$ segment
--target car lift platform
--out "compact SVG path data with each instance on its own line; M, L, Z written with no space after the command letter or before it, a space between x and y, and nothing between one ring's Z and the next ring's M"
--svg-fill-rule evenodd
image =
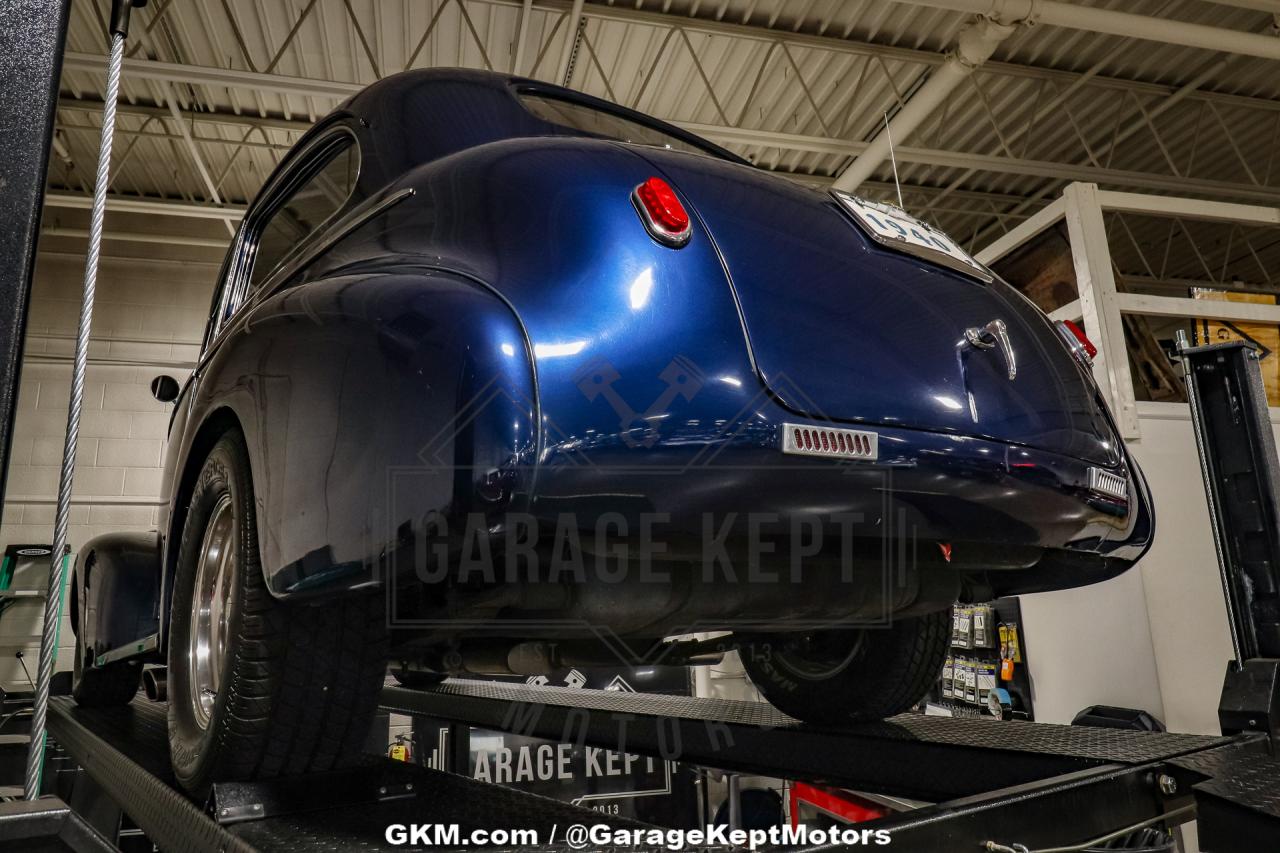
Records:
M1214 737L904 714L884 722L836 729L804 725L761 703L449 679L431 690L384 689L381 704L385 710L483 728L678 760L689 764L829 784L937 803L862 825L890 830L896 850L982 849L986 841L1031 849L1085 841L1165 818L1171 825L1194 819L1198 807L1240 809L1234 790L1274 768L1261 736ZM521 791L373 756L358 769L254 784L216 786L208 804L195 803L177 788L168 763L166 706L140 697L124 709L85 709L62 697L50 703L50 732L63 751L163 850L404 850L386 843L384 832L390 823L460 823L463 838L471 828L530 828L543 833L577 823L643 826ZM1258 831L1280 832L1254 809ZM1255 780L1254 799L1277 798Z
M477 828L534 828L545 838L553 826L598 822L599 815L584 808L447 773L370 755L366 766L350 770L313 774L270 783L216 786L208 804L191 801L177 785L168 762L167 706L140 696L123 709L89 709L78 707L66 696L50 700L50 734L106 794L120 806L159 849L167 851L268 851L351 850L368 851L413 849L386 843L385 830L392 823L459 824L462 836ZM641 826L627 821L612 821L618 825Z

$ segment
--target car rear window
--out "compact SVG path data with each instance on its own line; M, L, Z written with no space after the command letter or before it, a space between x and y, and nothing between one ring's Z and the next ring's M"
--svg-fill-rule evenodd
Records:
M320 162L312 166L313 171L288 197L283 200L263 225L257 237L255 258L250 281L251 288L255 288L272 273L291 252L343 206L352 193L359 170L359 150L350 137L344 137L342 141L321 157Z
M700 146L650 125L584 104L531 92L519 92L518 96L525 108L542 120L589 135L631 143L687 152L721 156L714 150Z

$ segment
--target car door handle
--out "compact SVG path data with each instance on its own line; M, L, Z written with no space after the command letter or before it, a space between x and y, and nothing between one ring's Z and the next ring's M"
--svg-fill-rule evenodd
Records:
M1004 357L1007 370L1008 380L1013 381L1016 377L1017 370L1016 356L1009 337L1006 323L998 318L991 321L982 327L968 327L964 333L966 343L978 349L987 350L999 347Z

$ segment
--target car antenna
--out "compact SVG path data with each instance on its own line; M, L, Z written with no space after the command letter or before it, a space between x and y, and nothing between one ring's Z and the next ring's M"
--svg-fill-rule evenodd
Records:
M887 110L884 115L885 128L889 149L895 185L900 209L905 211L897 167L893 140L888 117Z

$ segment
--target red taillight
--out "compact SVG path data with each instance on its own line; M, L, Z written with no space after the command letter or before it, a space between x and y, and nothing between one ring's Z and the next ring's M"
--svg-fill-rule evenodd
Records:
M647 228L654 237L665 244L678 247L687 243L691 234L691 224L689 216L677 195L665 181L657 177L650 177L633 191L633 201Z
M1059 322L1059 329L1065 331L1064 337L1080 359L1090 364L1097 353L1097 348L1089 339L1081 328L1074 322L1068 320Z

